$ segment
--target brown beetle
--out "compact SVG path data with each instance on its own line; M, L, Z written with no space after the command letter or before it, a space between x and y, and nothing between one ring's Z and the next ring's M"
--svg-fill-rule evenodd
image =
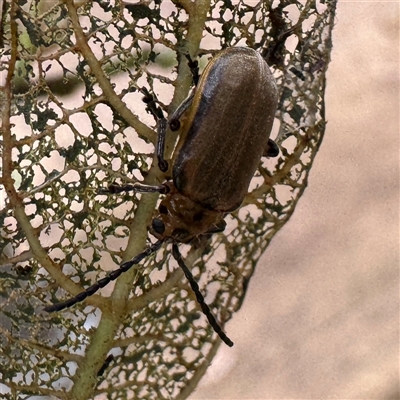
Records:
M152 220L151 233L159 240L143 252L126 262L80 294L66 301L44 308L48 312L61 310L85 299L160 248L163 243L173 243L172 254L186 275L200 305L213 328L227 345L232 346L233 342L223 332L206 304L197 284L182 258L176 243L188 243L197 237L223 231L225 227L224 216L240 206L248 190L249 185L263 154L270 157L277 156L280 150L269 137L277 105L277 90L275 82L267 64L257 52L249 48L239 47L223 50L209 62L190 96L181 104L168 121L164 118L163 113L146 89L142 89L148 109L158 121L159 140L156 147L159 166L162 171L168 170L168 164L163 157L165 136L168 124L172 131L179 131L179 141L174 151L172 171L173 181L157 186L150 186L137 183L125 186L111 185L105 193L118 193L124 191L158 192L166 195L159 205L159 215ZM194 83L198 80L197 64L189 59L189 65L194 73Z

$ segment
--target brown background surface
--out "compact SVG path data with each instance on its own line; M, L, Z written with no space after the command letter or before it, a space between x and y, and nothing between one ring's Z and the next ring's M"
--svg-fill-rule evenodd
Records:
M231 349L222 345L216 358L191 399L400 399L399 380L399 106L399 2L353 2L339 1L333 44L332 62L329 67L326 100L328 126L325 138L309 179L309 186L289 223L281 230L260 262L250 285L243 308L225 328L236 345Z

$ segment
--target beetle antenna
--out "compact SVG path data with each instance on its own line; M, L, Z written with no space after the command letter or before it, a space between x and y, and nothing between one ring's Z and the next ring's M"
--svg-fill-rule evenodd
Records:
M223 331L216 320L207 304L206 304L203 296L200 291L199 287L192 274L188 268L185 264L179 251L177 244L173 242L172 252L173 256L183 271L185 275L188 280L191 287L196 296L197 301L200 305L204 314L207 318L210 324L214 330L224 342L226 344L231 348L234 344Z
M152 193L157 192L155 193L165 194L169 193L170 189L165 185L157 185L159 186L152 185L148 185L137 182L133 184L121 185L114 184L110 184L107 189L101 188L97 190L97 194L118 194L123 192L127 192L134 191L132 192Z
M158 250L159 250L164 241L160 240L158 241L130 260L122 263L118 269L110 272L103 278L98 281L94 284L77 295L63 302L58 303L48 306L44 308L45 311L50 312L59 311L72 306L77 303L82 301L89 297L112 281L116 279L123 273L127 271L134 265L138 264L142 260Z

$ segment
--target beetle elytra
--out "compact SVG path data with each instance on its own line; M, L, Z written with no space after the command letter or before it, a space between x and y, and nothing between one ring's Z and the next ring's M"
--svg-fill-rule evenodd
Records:
M158 192L166 195L158 207L159 215L153 219L150 231L158 240L144 251L129 261L122 263L119 268L73 298L44 308L49 312L61 310L85 299L160 248L163 243L172 243L172 254L184 272L206 317L215 331L228 346L234 345L223 331L207 306L197 284L179 252L178 243L189 243L195 238L223 231L225 225L224 216L240 207L263 154L273 158L279 151L275 143L269 138L277 105L277 90L275 82L267 64L257 52L249 48L238 47L223 50L210 61L199 79L196 62L189 61L196 85L190 95L167 120L154 99L146 89L142 89L148 109L157 121L159 134L156 149L159 167L163 171L168 171L168 164L164 157L164 142L168 127L173 131L178 131L179 139L172 157L172 180L158 186L151 186L138 183L124 186L110 185L106 193L118 193L124 191Z

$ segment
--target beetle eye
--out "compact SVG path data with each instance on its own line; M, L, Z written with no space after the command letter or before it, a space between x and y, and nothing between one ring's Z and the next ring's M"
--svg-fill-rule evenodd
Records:
M174 119L170 121L169 125L171 130L173 131L177 131L180 127L180 121L178 119Z
M168 214L168 210L166 206L162 204L160 204L159 209L158 209L161 215L162 214Z
M161 235L162 234L163 234L165 230L165 226L162 220L155 218L152 222L152 227L155 232Z
M203 213L202 212L198 212L200 213L196 213L193 217L193 220L194 222L199 221L201 221L203 217Z

